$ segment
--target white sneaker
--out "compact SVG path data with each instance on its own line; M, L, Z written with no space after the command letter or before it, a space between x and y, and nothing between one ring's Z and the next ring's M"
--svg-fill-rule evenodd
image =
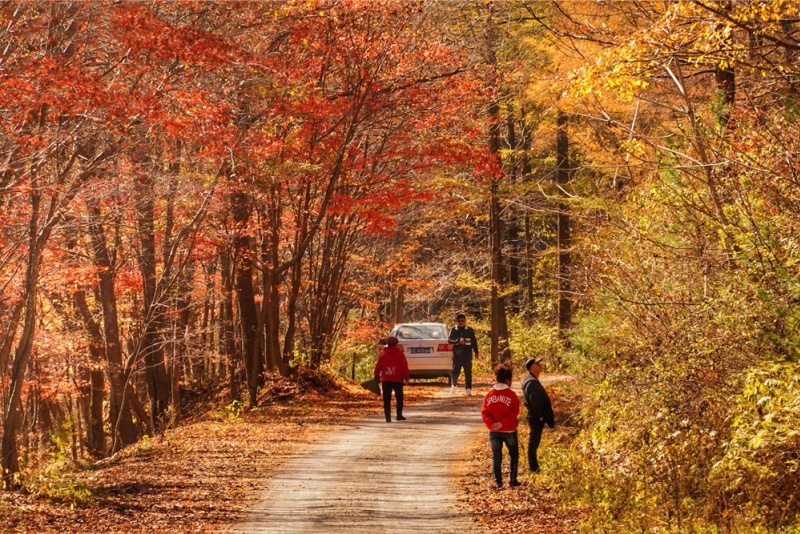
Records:
M456 385L452 385L450 389L450 393L453 394L455 393L456 389Z
M469 388L467 389L466 390L466 394L467 396L471 396L472 392L473 391Z

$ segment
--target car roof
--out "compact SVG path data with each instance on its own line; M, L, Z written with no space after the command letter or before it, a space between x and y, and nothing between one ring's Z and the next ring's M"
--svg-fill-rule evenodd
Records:
M446 324L445 323L433 322L410 322L406 323L399 323L395 324L393 328L399 327L402 326L423 325L439 325L446 326Z

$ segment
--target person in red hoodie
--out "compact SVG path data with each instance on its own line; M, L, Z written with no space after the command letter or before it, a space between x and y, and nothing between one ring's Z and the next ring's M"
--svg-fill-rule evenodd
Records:
M492 453L492 464L494 480L498 488L502 488L502 451L504 442L508 449L510 461L510 478L509 485L513 487L521 485L517 479L519 456L519 452L517 432L519 409L519 399L516 393L511 389L512 377L512 369L503 365L498 365L495 369L496 383L493 388L484 398L481 414L484 422L489 431L489 440Z
M402 421L406 419L402 414L403 408L403 387L410 379L408 364L402 347L398 345L398 339L392 336L387 339L387 345L380 354L374 370L374 378L382 383L383 403L385 418L386 422L391 422L391 394L394 389L396 402L397 420Z

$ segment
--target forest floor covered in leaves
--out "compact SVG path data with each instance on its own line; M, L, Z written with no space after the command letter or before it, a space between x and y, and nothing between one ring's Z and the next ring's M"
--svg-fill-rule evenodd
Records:
M66 469L42 479L40 491L0 492L0 523L4 532L208 532L229 530L256 503L272 477L288 459L303 452L350 421L383 412L379 398L350 383L320 388L318 383L277 379L267 386L256 409L243 413L231 407L209 410L202 420L179 427L161 437L144 441L86 469ZM491 458L485 434L477 425L475 434L463 447L464 462L454 467L463 482L458 500L475 519L490 531L554 533L573 532L576 522L549 491L521 471L525 486L497 492L491 483ZM445 383L414 383L405 390L408 405L428 401L447 387ZM520 440L527 439L522 424Z

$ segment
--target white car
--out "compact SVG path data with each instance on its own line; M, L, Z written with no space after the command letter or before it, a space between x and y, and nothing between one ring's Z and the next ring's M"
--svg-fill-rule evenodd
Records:
M449 328L443 323L401 323L394 326L390 335L397 337L407 359L411 378L422 378L445 377L450 376L452 368L452 346L448 342Z

